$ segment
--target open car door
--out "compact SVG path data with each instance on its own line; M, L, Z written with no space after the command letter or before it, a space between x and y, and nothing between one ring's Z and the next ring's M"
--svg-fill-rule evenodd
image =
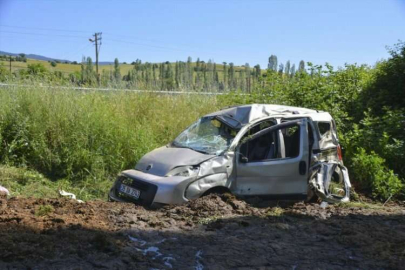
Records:
M308 189L308 171L309 153L308 130L308 121L305 117L301 119L288 121L264 129L254 134L246 133L237 147L236 174L236 184L235 193L242 195L296 195L306 197Z

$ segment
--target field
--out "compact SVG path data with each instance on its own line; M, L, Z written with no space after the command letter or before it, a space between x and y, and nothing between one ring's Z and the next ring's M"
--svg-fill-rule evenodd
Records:
M28 64L37 64L39 63L45 66L46 69L52 72L59 71L66 75L75 72L81 72L81 67L80 63L76 64L61 63L57 63L56 67L52 67L50 62L39 60L31 59L27 59L27 62L15 62L17 61L12 62L11 67L12 72L17 71L21 69L26 69ZM126 64L120 63L120 70L122 75L127 74L129 70L133 70L134 66L130 64ZM114 68L114 64L109 64L107 65L99 65L99 69L100 75L103 70L112 71ZM223 64L217 64L217 70L221 79L223 75ZM8 69L9 69L9 61L0 60L0 65ZM243 67L235 66L235 71L237 72L243 69ZM193 61L192 66L197 65ZM174 62L173 65L174 67Z

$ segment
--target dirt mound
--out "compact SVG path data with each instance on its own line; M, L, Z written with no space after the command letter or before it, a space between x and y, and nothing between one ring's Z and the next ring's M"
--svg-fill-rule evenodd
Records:
M126 203L110 203L98 201L83 203L67 199L44 199L0 198L0 269L91 269L98 268L121 269L187 269L194 268L221 269L225 268L272 269L296 268L301 269L360 269L401 269L405 262L405 207L392 205L388 207L338 206L330 205L326 207L315 204L270 201L254 198L245 201L228 194L207 196L180 206L167 206L153 210Z

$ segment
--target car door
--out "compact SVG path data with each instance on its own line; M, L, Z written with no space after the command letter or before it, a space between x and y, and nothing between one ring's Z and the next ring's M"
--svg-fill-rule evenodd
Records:
M309 147L308 144L308 120L303 118L280 123L265 129L241 139L237 148L239 158L236 159L236 184L234 192L241 195L306 195L308 186L307 180L308 174ZM259 140L248 147L252 148L249 151L242 153L241 150L247 148L246 143L255 141L253 140ZM263 150L267 143L268 150ZM265 135L270 138L265 139ZM268 154L262 154L263 152Z

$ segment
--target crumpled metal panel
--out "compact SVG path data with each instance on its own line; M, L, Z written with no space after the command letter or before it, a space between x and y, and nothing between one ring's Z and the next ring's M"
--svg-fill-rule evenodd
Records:
M318 111L310 109L288 106L278 105L256 104L247 105L229 108L216 112L206 115L206 117L215 116L226 116L231 118L224 117L223 120L227 122L233 127L236 123L232 119L239 121L243 125L245 125L254 121L254 120L275 115L289 115L293 114L299 116L297 115L310 114L316 114Z
M134 169L150 174L160 176L164 176L174 168L177 167L191 165L196 165L215 156L211 155L204 154L185 148L177 148L164 146L150 152L141 158Z
M186 192L186 196L188 199L192 199L200 197L204 193L210 189L216 187L225 187L230 188L232 182L233 162L234 152L228 152L222 156L218 156L204 162L200 164L200 169L197 180L191 182L187 188Z
M350 200L350 191L351 185L348 173L347 168L341 164L337 162L319 162L311 167L311 174L309 184L314 191L318 197L324 201L332 203L347 202ZM344 197L338 197L334 196L328 192L333 173L334 173L338 166L341 170L344 183L345 195Z

